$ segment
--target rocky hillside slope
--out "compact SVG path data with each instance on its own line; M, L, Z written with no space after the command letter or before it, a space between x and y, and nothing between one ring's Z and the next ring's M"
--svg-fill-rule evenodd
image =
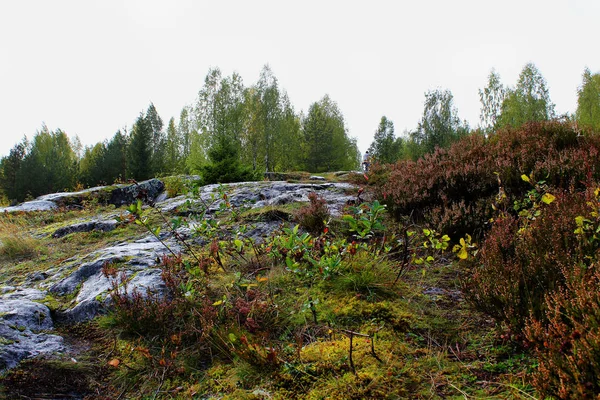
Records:
M178 216L194 217L195 213L202 211L206 217L218 213L224 202L239 208L258 210L307 202L309 193L315 192L325 199L332 215L339 215L343 207L355 198L355 187L347 183L320 182L315 180L299 183L290 183L285 181L240 183L224 185L209 185L200 188L197 196L191 200L184 195L169 198L162 181L155 179L137 184L94 188L79 192L50 194L17 206L0 209L4 214L6 226L12 220L40 220L39 226L23 223L24 229L15 235L26 241L32 239L38 247L29 254L3 257L0 275L0 371L15 367L23 359L49 354L69 353L69 346L55 330L55 324L71 324L89 320L111 308L111 292L117 279L102 272L109 265L117 265L127 281L127 290L144 294L165 295L165 286L157 263L160 257L171 252L182 253L188 251L174 236L202 243L202 236L193 235L189 226L183 226L174 231L165 228L156 236L141 228L127 224L129 213L124 206L143 198L145 208L154 207L167 219ZM279 214L256 221L246 235L259 241L286 221L286 214Z

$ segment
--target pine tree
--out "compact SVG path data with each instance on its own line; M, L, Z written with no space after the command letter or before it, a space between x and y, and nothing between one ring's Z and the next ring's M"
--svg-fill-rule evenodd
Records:
M129 177L139 181L148 179L153 176L152 159L152 151L151 147L153 142L153 133L152 126L142 113L140 114L133 127L131 133L130 143L128 150L129 160L128 167L129 165L128 173Z
M8 156L4 157L0 160L0 188L2 192L10 202L14 204L20 198L19 191L18 178L21 167L28 148L28 143L25 137L21 142L16 144L10 151Z
M393 122L389 120L384 116L382 116L380 123L374 135L374 139L369 148L369 153L371 154L371 158L385 164L393 163L399 159L401 154L402 139L396 140L394 133L394 127Z

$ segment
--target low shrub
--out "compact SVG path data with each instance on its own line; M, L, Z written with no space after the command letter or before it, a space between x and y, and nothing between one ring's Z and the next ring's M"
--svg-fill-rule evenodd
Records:
M439 149L416 161L404 160L391 166L389 172L375 170L377 176L390 176L387 180L383 179L375 188L378 197L384 199L396 216L411 214L425 220L426 224L453 237L463 236L466 232L480 238L489 227L485 223L494 215L491 205L500 192L506 194L508 205L522 196L531 188L519 178L524 174L545 180L550 187L566 189L572 187L579 189L586 183L600 178L600 137L596 135L580 135L570 124L555 122L527 124L518 129L501 130L487 138L478 134L469 135L447 149Z
M565 287L549 295L546 300L547 308L547 322L536 319L530 321L526 330L526 337L534 347L539 363L538 369L534 376L534 384L542 398L553 397L563 399L596 399L600 392L600 324L600 265L596 263L588 269L581 270L576 264L564 272L570 276Z
M330 218L330 213L326 203L325 199L314 192L311 192L308 196L310 202L309 205L303 207L296 211L294 215L294 218L302 228L314 235L318 235L322 233L327 224L327 222Z
M188 178L180 176L167 176L169 177L162 178L168 197L172 198L186 193L188 189L187 185L191 180Z
M583 248L574 232L577 227L576 218L588 213L587 204L590 192L576 193L562 192L556 194L556 200L550 204L540 208L532 215L524 211L520 216L507 215L497 218L482 244L476 266L470 271L470 278L466 281L465 290L467 297L478 308L499 320L507 323L511 330L517 335L521 333L527 318L531 315L540 320L545 320L546 303L545 296L564 285L565 279L564 270L577 263L586 263L588 259L589 249Z
M179 258L171 257L162 257L162 276L169 294L142 293L134 289L130 291L127 284L127 277L118 275L117 271L112 268L104 268L105 275L112 277L113 287L111 294L114 305L112 316L116 325L125 333L147 338L177 335L180 340L186 343L194 343L198 349L208 349L206 341L214 324L217 312L209 300L194 293L202 287L201 281L193 277Z

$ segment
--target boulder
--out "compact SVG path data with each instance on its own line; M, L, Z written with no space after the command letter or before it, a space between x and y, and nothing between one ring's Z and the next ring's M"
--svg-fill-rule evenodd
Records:
M164 190L165 186L163 182L157 179L152 179L124 187L118 188L112 191L110 198L107 202L116 206L120 206L133 203L139 198L143 200L146 203L153 203Z

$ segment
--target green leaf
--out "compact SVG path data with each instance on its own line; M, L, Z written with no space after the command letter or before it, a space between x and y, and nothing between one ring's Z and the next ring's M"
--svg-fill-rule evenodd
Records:
M235 343L237 340L237 338L235 334L231 333L229 333L228 337L230 341L230 342Z
M240 251L241 251L242 247L243 247L243 243L242 240L238 239L235 239L234 241L234 245L235 245L237 250Z
M426 260L428 262L433 262L435 260L434 257L430 256L428 256Z
M425 236L429 236L431 235L431 231L428 229L423 229L423 233Z

